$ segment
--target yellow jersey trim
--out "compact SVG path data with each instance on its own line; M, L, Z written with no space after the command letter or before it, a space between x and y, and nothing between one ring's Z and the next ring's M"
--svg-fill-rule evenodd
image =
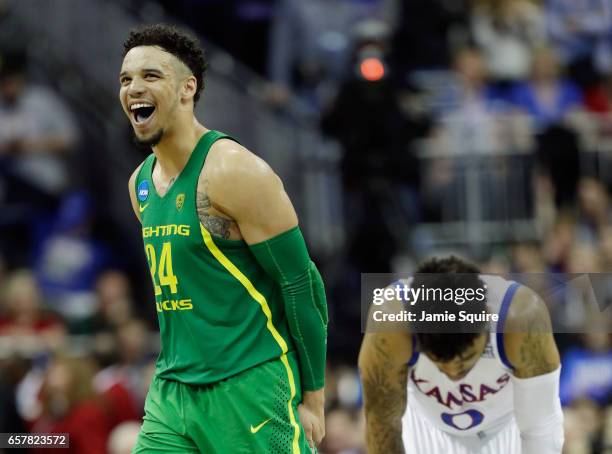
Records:
M251 282L223 253L214 242L211 234L209 233L200 222L201 233L206 246L212 254L227 271L243 285L249 294L260 306L267 319L267 328L280 347L282 352L280 359L286 370L290 387L290 398L287 404L290 418L290 422L294 429L294 434L292 446L293 454L300 454L299 443L298 444L300 429L298 425L293 411L292 402L296 394L296 386L293 372L287 358L288 347L286 342L273 324L271 311L265 297L255 288Z

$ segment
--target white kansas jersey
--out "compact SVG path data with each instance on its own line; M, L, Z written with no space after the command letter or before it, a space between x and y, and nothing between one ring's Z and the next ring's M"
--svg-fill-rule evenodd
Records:
M510 378L511 367L505 355L503 343L503 324L510 303L519 284L494 276L480 275L481 280L487 285L487 304L489 313L499 313L499 322L491 328L487 345L480 359L464 378L454 382L445 374L425 355L415 351L410 362L407 405L416 413L428 419L430 423L439 429L450 434L460 436L478 436L491 435L504 427L513 418L513 392Z

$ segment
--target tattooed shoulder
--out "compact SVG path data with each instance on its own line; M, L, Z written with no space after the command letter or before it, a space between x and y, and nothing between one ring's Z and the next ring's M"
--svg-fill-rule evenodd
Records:
M211 202L207 194L207 187L208 183L206 178L199 183L196 198L196 208L199 219L205 229L213 235L225 239L230 239L233 221L231 220L210 214L212 206Z
M505 329L505 342L509 355L509 359L515 366L515 375L520 378L533 377L551 372L559 366L559 354L553 337L550 317L546 305L534 292L530 290L522 293L527 297L517 299L515 308L511 308L512 313L509 317ZM511 304L515 306L515 300Z

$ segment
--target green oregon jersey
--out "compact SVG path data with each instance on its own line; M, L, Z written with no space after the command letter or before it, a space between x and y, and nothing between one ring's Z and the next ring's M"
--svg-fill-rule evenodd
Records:
M196 209L196 192L198 179L209 149L215 141L228 136L216 131L209 131L200 139L186 165L164 197L160 197L153 184L152 171L156 160L153 153L146 159L137 177L136 192L140 213L144 246L153 281L161 339L161 351L157 361L156 376L185 383L201 385L213 383L272 359L281 358L286 362L283 354L293 350L279 285L270 278L258 263L244 241L222 239L211 235L201 224Z

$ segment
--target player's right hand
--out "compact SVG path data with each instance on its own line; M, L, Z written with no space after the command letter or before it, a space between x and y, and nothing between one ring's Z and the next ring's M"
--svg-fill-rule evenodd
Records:
M298 405L298 413L307 438L308 443L313 452L315 447L320 444L325 435L324 400L324 392L322 388L320 390L304 393L304 398L302 404Z

